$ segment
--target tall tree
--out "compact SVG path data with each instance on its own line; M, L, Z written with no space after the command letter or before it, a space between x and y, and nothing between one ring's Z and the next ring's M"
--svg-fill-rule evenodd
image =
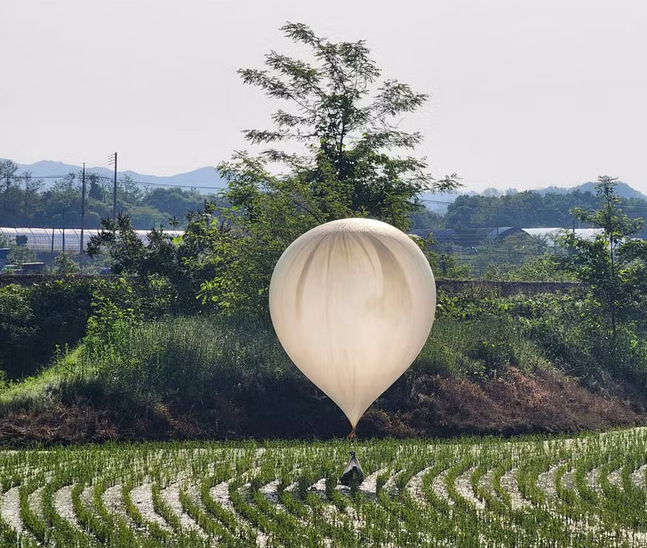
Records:
M228 267L219 269L218 277L204 283L202 296L215 302L219 307L251 314L267 312L267 291L273 267L281 254L294 239L316 225L342 217L367 216L388 222L401 229L408 229L411 212L420 209L420 191L451 190L459 186L454 176L435 181L428 172L425 159L411 156L411 152L422 140L421 133L406 133L397 127L400 117L421 107L428 95L416 93L407 85L394 80L384 80L364 41L335 43L317 35L303 23L288 23L281 28L286 37L307 50L303 58L294 58L272 51L265 56L265 69L239 69L243 83L259 87L267 96L284 102L286 107L277 109L271 117L275 128L268 130L245 130L244 135L251 144L265 146L259 156L238 152L231 161L219 165L220 174L230 183L226 195L234 210L220 212L233 228L226 241L215 229L213 242L220 241L217 260Z
M251 170L246 158L238 155L233 162L220 166L230 183L229 197L235 205L251 205L250 183L269 186L273 180L262 170L269 161L287 166L289 177L301 181L301 191L308 191L323 214L318 222L344 215L365 215L384 220L401 228L408 227L410 211L419 208L418 194L425 190L451 190L457 187L456 175L435 181L428 172L425 159L411 156L399 156L395 152L414 149L422 140L420 132L408 133L398 129L397 123L402 115L417 110L427 101L427 95L414 92L409 86L395 80L380 80L381 72L372 59L364 41L335 43L316 35L307 25L287 22L281 29L287 38L309 50L308 60L297 59L272 51L265 56L265 69L239 69L244 83L258 87L270 97L287 102L287 109L279 108L272 116L274 130L245 130L245 137L253 144L268 145ZM296 142L299 153L276 148L276 143Z
M601 207L596 211L574 208L573 213L578 220L601 230L593 240L582 239L571 233L565 237L563 243L570 252L565 261L566 265L586 287L589 293L589 307L600 319L604 332L601 340L608 341L606 348L610 364L617 367L628 352L619 352L621 331L630 335L635 328L644 331L644 311L647 304L647 242L633 237L643 229L644 219L632 219L619 208L620 200L615 191L617 179L602 175L598 180L596 192L601 201ZM594 321L594 314L588 314L588 321Z

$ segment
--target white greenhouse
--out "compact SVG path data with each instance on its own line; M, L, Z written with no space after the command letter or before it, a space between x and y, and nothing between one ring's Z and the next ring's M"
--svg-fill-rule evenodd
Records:
M26 237L26 247L37 253L56 253L64 251L73 254L78 254L82 248L86 247L91 237L97 235L100 231L96 229L83 229L83 235L81 229L35 228L14 228L0 227L0 240L5 239L12 243L17 243ZM137 237L145 243L149 242L146 234L150 232L146 230L136 230ZM182 235L184 231L164 231L174 237ZM83 237L83 246L80 244Z
M558 238L570 233L574 234L579 239L591 241L594 241L597 235L603 234L603 229L599 228L578 228L574 229L556 228L522 228L521 230L527 234L532 236L541 238L546 240L547 244L551 246L557 245Z

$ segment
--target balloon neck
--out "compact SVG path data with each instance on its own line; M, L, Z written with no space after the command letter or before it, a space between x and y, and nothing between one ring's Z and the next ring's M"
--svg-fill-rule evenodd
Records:
M355 439L356 435L356 430L354 426L348 436L348 439L353 440Z

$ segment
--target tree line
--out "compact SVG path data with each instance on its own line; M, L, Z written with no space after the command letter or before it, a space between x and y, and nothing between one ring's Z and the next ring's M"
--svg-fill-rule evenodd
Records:
M504 227L504 226L530 228L535 227L554 227L571 228L590 227L591 223L571 214L575 207L593 211L602 205L601 199L597 194L587 191L576 190L568 193L548 193L544 194L534 191L527 191L499 196L475 195L461 195L449 206L446 214L442 220L442 227L458 230L467 230L475 228ZM618 196L618 205L631 217L647 217L647 201L637 198L623 198Z
M11 160L0 161L0 226L43 228L80 228L82 213L82 173L71 173L47 187L43 180L32 177L30 173L20 173L17 165ZM182 225L186 211L201 209L205 200L218 201L214 194L206 195L195 189L143 187L127 175L122 175L117 182L117 209L130 217L134 226L139 229L150 229L157 226L170 226L175 218ZM99 228L101 220L112 215L112 203L113 181L90 172L86 177L85 218L85 228Z
M402 228L421 229L449 228L459 231L468 231L475 228L514 227L587 227L591 225L571 215L574 208L594 210L600 206L600 199L593 192L576 190L572 192L560 193L526 191L502 195L459 195L444 215L428 210L412 192L409 196L410 204L395 223ZM81 173L71 173L47 187L42 180L34 178L28 173L18 173L19 167L10 160L0 161L0 226L58 228L81 228L82 190ZM205 202L228 205L228 198L237 201L241 200L241 193L225 195L205 194L196 189L143 187L125 174L119 178L117 192L118 211L128 215L133 228L147 230L155 227L186 226L185 213L202 209ZM112 180L91 173L86 175L86 205L85 228L101 228L101 219L112 216ZM358 192L355 198L358 207L379 218L384 216L381 210L389 203L380 197L360 197ZM620 197L619 206L632 217L647 217L647 201L637 198ZM240 155L235 161L238 169L246 162L248 169L250 159ZM234 165L230 162L221 165L226 175Z

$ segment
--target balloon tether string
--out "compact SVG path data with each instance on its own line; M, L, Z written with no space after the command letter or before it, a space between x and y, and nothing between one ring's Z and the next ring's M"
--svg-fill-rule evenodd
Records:
M351 451L355 450L354 449L356 436L356 431L354 426L348 436L348 438L350 441Z

